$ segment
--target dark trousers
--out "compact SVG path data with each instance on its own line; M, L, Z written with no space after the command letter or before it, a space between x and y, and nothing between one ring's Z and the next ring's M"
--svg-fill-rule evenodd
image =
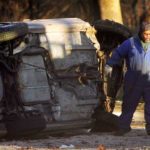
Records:
M141 98L143 98L145 103L144 111L145 119L147 125L150 125L150 85L148 84L141 84L131 85L131 83L126 84L124 87L124 93L122 107L122 113L119 118L119 128L123 129L127 129L131 127L130 126L132 119L134 113L139 102ZM140 83L139 81L135 81L139 83ZM144 82L140 82L142 83L144 83Z

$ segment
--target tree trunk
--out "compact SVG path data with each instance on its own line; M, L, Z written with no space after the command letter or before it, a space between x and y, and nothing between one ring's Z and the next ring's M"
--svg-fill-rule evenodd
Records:
M120 0L98 0L99 4L100 12L101 19L107 19L112 20L116 22L123 23L122 19L121 8L120 4Z

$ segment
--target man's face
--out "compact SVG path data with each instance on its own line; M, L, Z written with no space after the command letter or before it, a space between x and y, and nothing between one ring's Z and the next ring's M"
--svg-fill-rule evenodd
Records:
M150 30L146 30L148 31L143 31L142 36L143 41L146 42L150 42Z

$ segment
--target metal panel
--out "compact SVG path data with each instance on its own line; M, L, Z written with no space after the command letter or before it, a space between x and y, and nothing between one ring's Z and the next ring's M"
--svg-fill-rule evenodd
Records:
M57 121L66 121L86 119L90 119L92 113L94 108L95 108L99 101L97 87L97 82L96 75L99 75L98 68L98 63L96 51L100 50L99 49L99 44L95 36L95 31L92 26L88 23L80 19L74 18L59 19L51 20L52 19L30 21L28 24L31 30L30 32L35 34L36 25L41 26L41 30L43 28L43 34L39 34L40 45L46 45L52 64L48 64L52 66L52 70L49 70L49 74L53 73L52 74L51 78L55 80L51 80L53 87L50 89L53 89L53 93L55 102L51 104L50 111L52 112L48 115L53 115L53 118ZM78 79L83 75L89 77L87 83L83 84ZM41 94L40 98L42 98L44 95ZM34 37L35 35L31 35ZM92 79L90 78L92 75Z
M33 56L34 55L30 56L24 56L23 55L22 60L25 64L21 64L21 66L19 70L19 78L18 78L20 89L21 97L23 101L24 104L37 103L41 103L48 102L50 99L50 93L49 88L48 81L46 73L43 59L41 55L37 55ZM36 67L30 66L30 64L43 68L43 69L41 69Z
M60 85L58 84L55 85L55 98L58 103L61 109L55 114L60 114L53 118L59 121L66 120L71 120L86 119L90 118L93 110L99 102L97 87L97 83L91 80L86 84L79 83L78 77L74 78L80 74L88 74L92 70L86 70L89 65L93 67L97 65L97 71L96 67L93 73L97 74L98 72L98 63L96 51L97 49L93 43L98 43L95 37L91 26L86 26L83 21L78 23L78 25L82 24L82 26L86 27L84 31L82 30L70 30L73 25L70 19L70 24L67 24L67 26L63 26L68 29L68 32L64 32L67 30L58 30L46 32L47 37L49 46L49 53L51 57L52 63L53 61L55 71L60 78L62 77L61 81L59 81Z
M69 33L48 33L47 35L50 49L49 50L50 55L53 60L55 67L56 70L61 68L62 69L68 68L68 67L82 63L88 62L88 64L91 64L96 63L96 49L90 40L86 37L85 33L75 32L71 32Z

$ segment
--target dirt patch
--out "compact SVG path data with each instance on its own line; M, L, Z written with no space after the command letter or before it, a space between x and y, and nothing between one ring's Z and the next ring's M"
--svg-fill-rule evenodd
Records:
M44 139L32 140L18 140L8 141L2 140L0 146L0 150L39 150L60 149L80 149L85 150L83 149L98 150L104 150L104 146L107 150L125 150L123 149L130 150L146 150L150 149L150 136L147 135L144 128L145 125L143 113L143 107L139 107L142 109L137 109L136 114L135 112L132 124L132 131L127 134L124 136L115 136L114 137L113 132L106 133L91 133L81 134L69 136L60 136L54 137L50 136ZM118 114L120 113L120 109L119 106L117 110L116 108L114 113Z
M146 149L150 149L150 136L148 136L143 128L134 128L132 131L124 136L121 136L117 137L112 134L114 133L103 133L89 134L79 135L68 137L51 137L51 136L46 139L34 140L11 141L7 142L1 142L0 149L9 150L42 150L57 149L61 148L68 149L94 149L92 150L98 149L99 146L103 144L106 149L121 149L119 150L126 149L137 149L135 150L141 149L139 150Z

